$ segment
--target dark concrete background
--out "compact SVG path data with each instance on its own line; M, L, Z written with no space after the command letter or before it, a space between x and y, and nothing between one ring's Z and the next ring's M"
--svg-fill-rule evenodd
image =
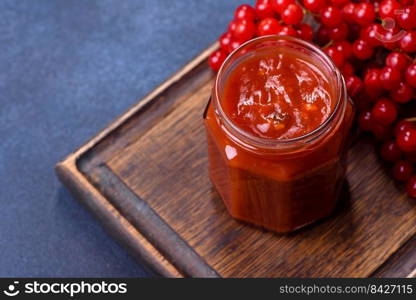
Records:
M0 255L0 276L90 277L140 277L148 274L130 257L125 250L110 238L90 214L67 193L52 171L55 164L105 126L214 41L225 28L240 0L4 0L0 0Z

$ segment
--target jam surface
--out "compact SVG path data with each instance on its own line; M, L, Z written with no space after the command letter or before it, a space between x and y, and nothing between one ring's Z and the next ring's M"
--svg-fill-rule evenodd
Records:
M272 139L289 139L299 137L311 132L322 124L330 115L334 108L334 102L327 77L316 66L311 58L299 52L276 47L272 49L265 49L253 56L243 57L241 62L231 71L223 89L222 104L223 111L234 123L239 128L258 137Z

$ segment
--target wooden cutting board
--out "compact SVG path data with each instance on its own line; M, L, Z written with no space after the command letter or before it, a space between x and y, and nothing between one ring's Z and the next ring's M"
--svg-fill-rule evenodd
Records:
M206 143L203 127L202 115L211 91L214 75L207 66L206 57L218 46L214 44L92 139L55 166L58 176L71 192L97 216L113 236L123 244L142 262L146 263L159 275L173 277L369 277L416 277L416 201L407 197L402 188L394 183L375 153L371 142L364 136L359 138L350 150L347 181L336 213L329 218L292 234L276 234L241 223L230 218L221 200L208 179Z

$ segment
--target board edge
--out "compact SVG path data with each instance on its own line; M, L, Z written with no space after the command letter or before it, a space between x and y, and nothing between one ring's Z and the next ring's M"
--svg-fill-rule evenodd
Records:
M182 68L122 114L79 147L73 152L66 156L55 165L55 171L59 179L70 192L77 199L89 209L101 222L108 232L118 240L121 244L126 245L115 232L128 236L132 239L143 242L153 249L163 257L157 249L136 229L134 234L124 228L109 226L113 221L105 210L111 208L112 212L117 215L121 222L127 225L131 228L134 228L100 193L98 189L89 181L79 169L77 162L81 158L120 126L143 108L149 103L154 100L170 86L179 80L191 70L207 59L210 54L219 47L219 43L215 42L206 49ZM141 263L149 265L157 274L168 277L175 277L179 278L184 277L171 263L163 259L154 259L153 255L143 246L138 243L141 246L127 245L132 253L137 258L135 250L137 250L140 256L150 259ZM105 202L106 208L103 207ZM141 262L142 259L138 258Z
M106 199L101 194L84 176L76 167L76 156L70 156L65 160L55 165L55 171L58 177L75 198L83 204L100 222L111 236L115 238L120 244L127 248L132 255L142 264L149 268L157 275L173 278L182 278L184 277L168 260L164 259L163 255Z

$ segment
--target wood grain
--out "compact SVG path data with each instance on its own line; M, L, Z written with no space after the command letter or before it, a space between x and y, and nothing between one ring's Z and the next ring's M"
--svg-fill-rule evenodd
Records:
M206 144L202 123L202 114L211 91L212 75L204 61L215 44L164 84L56 167L59 176L75 195L100 218L110 231L138 257L145 261L161 276L182 277L186 276L203 277L285 277L289 276L306 277L405 277L414 274L416 257L415 243L416 225L416 202L406 197L400 187L395 186L374 153L372 144L364 137L356 142L350 152L348 168L348 179L336 214L320 223L288 235L275 234L237 222L229 217L218 195L208 180Z

